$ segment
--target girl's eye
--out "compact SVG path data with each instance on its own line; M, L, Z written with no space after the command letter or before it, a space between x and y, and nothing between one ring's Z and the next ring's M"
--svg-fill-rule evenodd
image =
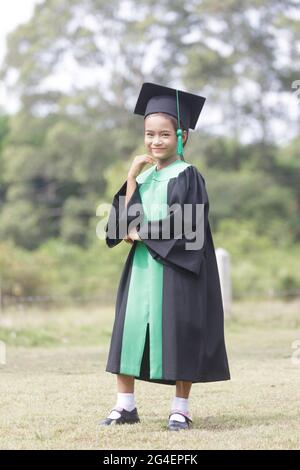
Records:
M169 134L165 133L161 134L164 136L169 136ZM151 137L152 135L153 134L147 133L146 135Z

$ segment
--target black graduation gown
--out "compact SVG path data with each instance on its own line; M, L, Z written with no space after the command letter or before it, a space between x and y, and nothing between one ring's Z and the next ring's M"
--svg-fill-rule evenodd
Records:
M145 217L141 195L142 184L151 176L159 173L154 166L144 173L148 178L137 179L137 186L126 207L120 203L119 196L126 196L127 180L114 196L111 210L106 228L106 242L108 247L114 247L123 240L124 234L119 235L118 229L125 220L126 234L130 223L136 226L142 242L136 240L131 248L122 273L117 293L115 317L106 368L108 372L132 375L138 379L157 383L173 385L179 380L190 381L194 383L229 380L230 376L224 337L224 316L219 277L213 241L208 217L209 202L204 179L198 169L192 165L184 163L181 168L179 163L172 166L180 169L176 177L170 177L166 187L167 191L166 196L169 207L175 204L184 211L184 204L192 204L193 209L198 204L203 204L204 238L203 246L193 250L186 250L185 245L192 240L186 238L182 228L181 238L174 238L174 229L175 211L160 219L151 218L152 226L149 219ZM137 347L138 367L126 367L126 360L130 357L123 352L123 369L121 365L122 347L125 348L125 338L126 310L128 316L129 290L132 282L134 261L138 255L138 245L144 249L156 266L161 268L162 292L161 312L155 310L156 320L161 316L161 333L161 355L151 356L150 346L151 342L149 318L147 324L146 335L141 338L137 332L132 331L132 338L127 339L127 347L134 351L134 337L143 347ZM113 237L108 230L108 225L114 222L113 208L115 209L117 230ZM155 371L150 377L151 360L155 361L161 356L161 367L152 366ZM171 233L169 240L162 233L166 223L170 223ZM196 218L196 210L192 210L192 223L193 231L200 223ZM150 228L156 228L155 239L151 238ZM134 329L134 318L127 330ZM137 203L140 211L131 212ZM138 214L142 216L142 224L137 218ZM136 304L137 318L139 305Z

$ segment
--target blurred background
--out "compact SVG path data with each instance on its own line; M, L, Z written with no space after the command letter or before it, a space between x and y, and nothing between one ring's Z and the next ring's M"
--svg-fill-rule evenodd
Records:
M226 323L227 344L233 381L229 384L209 384L200 389L209 391L204 400L195 394L194 413L208 414L202 441L184 438L177 445L229 448L299 447L299 410L294 401L299 389L299 369L296 354L300 347L300 268L300 1L256 0L174 0L11 0L1 7L0 28L0 344L2 351L3 377L1 396L5 403L0 434L2 448L34 448L99 447L94 435L94 420L101 396L102 416L112 404L110 395L115 379L104 372L114 313L114 305L117 287L130 246L123 242L111 250L95 235L99 217L95 214L100 203L109 203L126 178L129 167L135 155L144 153L143 120L132 112L143 81L159 83L207 96L196 130L190 132L184 159L197 167L205 178L210 202L210 221L216 248L223 248L230 254L233 306ZM176 444L157 440L155 422L147 435L142 432L131 441L118 441L119 448L143 448L146 442L166 448L176 448ZM157 398L162 416L169 398L153 385L139 384L144 395L152 387L151 396ZM100 446L108 449L113 443L104 436ZM220 431L216 445L215 429ZM152 410L143 409L152 418Z
M196 130L191 132L185 155L187 161L197 166L206 179L210 201L210 218L216 246L224 247L231 254L234 298L294 297L300 295L300 165L299 161L300 97L300 13L298 2L269 0L252 2L226 1L156 1L48 0L10 1L2 18L1 51L0 178L0 260L2 310L9 304L32 302L64 302L110 300L129 248L125 243L110 251L96 235L96 207L102 202L111 202L112 196L124 181L132 158L143 151L143 120L132 113L142 81L151 81L179 87L206 96L207 100Z

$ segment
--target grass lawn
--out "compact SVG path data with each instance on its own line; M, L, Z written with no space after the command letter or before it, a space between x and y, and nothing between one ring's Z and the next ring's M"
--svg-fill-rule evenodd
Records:
M292 362L293 342L300 340L300 301L287 302L277 302L238 303L234 304L232 315L226 319L226 342L231 374L231 381L193 385L190 397L190 410L194 422L193 429L172 434L165 429L175 387L136 381L135 392L141 423L134 425L117 426L97 429L97 421L105 417L116 401L116 376L105 371L110 335L114 317L114 306L104 307L89 307L59 310L26 309L6 311L0 315L0 339L6 343L6 364L0 365L0 449L9 449L200 449L300 449L300 353Z

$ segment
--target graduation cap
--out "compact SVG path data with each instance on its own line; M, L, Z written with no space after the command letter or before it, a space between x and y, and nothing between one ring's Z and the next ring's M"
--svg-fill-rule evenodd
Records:
M134 110L134 114L143 115L145 119L147 115L154 113L163 112L177 118L178 122L177 137L177 154L183 156L182 131L180 127L180 122L182 122L183 126L186 130L195 128L199 116L202 110L206 98L201 96L172 88L167 87L153 83L145 82L143 84Z

